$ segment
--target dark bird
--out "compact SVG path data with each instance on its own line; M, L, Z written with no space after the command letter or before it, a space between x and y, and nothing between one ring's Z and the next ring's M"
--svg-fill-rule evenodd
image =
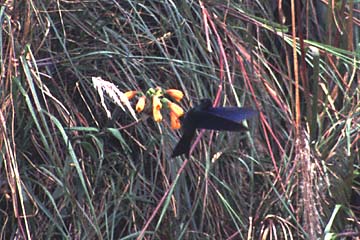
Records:
M228 107L212 107L212 103L210 99L202 99L198 105L188 111L182 120L182 126L183 134L180 140L174 149L171 157L175 157L184 154L189 155L190 148L191 142L195 134L196 129L203 129L223 131L244 131L248 129L240 123L244 120L250 118L256 115L257 111L250 108Z

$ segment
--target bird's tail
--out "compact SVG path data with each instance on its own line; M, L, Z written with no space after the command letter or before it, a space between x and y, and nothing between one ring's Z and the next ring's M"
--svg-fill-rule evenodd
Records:
M183 154L186 154L187 157L189 157L190 148L191 144L192 136L184 135L183 135L176 146L175 147L171 156L172 158Z

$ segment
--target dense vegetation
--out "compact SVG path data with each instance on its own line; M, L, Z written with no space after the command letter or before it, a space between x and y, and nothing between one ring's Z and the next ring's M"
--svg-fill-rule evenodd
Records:
M360 1L302 0L276 1L228 1L154 0L50 1L46 0L18 1L5 0L0 3L1 38L0 125L0 228L0 239L271 239L355 238L360 232L360 191L359 187L360 147L360 67ZM222 106L246 106L259 110L259 116L246 123L250 131L242 133L199 131L190 157L169 158L181 132L170 128L169 114L164 107L162 122L154 122L150 97L143 113L134 113L124 99L117 101L114 92L136 90L144 94L155 87L180 90L185 94L179 105L186 111L205 97ZM94 78L109 84L99 89L94 86ZM130 102L135 109L137 96Z

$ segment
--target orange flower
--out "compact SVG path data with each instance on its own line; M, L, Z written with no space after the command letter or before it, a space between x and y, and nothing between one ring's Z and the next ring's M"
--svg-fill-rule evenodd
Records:
M182 91L175 89L167 89L166 91L166 95L167 94L177 101L178 102L182 99L184 95Z
M131 90L133 91L128 91L124 93L125 95L128 99L129 100L131 100L134 96L135 98L135 94L136 95L138 91Z
M168 107L170 108L170 112L173 112L178 118L182 116L183 114L184 116L184 110L177 104L170 101L166 102L168 103Z
M171 128L175 130L180 128L181 126L180 120L179 119L175 112L171 111L170 114L170 118Z
M138 101L135 108L137 109L135 110L139 113L142 112L145 106L146 100L146 96L141 96L138 100Z
M160 122L162 120L162 116L160 111L162 107L162 105L158 96L156 95L154 95L153 98L153 117L156 122Z

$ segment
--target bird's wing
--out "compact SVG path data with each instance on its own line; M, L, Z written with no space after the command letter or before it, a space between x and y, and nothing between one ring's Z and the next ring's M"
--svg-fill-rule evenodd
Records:
M257 111L249 108L225 107L219 107L217 108L211 108L204 110L198 111L194 114L196 114L196 119L199 119L196 128L203 129L215 130L232 131L237 131L248 130L240 123L244 120L254 116L257 114Z
M215 108L210 108L206 110L210 114L214 115L239 123L243 121L252 117L256 116L258 113L257 111L251 108L228 107L217 107Z

